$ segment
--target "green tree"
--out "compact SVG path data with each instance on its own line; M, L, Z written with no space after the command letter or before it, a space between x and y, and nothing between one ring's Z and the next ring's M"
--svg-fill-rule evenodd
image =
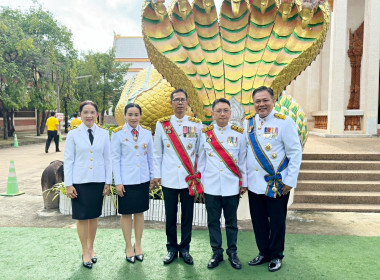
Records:
M33 7L28 10L23 18L22 24L24 32L33 40L34 51L30 53L29 60L29 77L32 82L31 97L30 105L37 110L37 135L40 135L45 130L45 121L47 117L46 110L55 110L57 107L57 93L60 87L59 76L60 78L60 68L65 66L66 59L71 59L76 56L76 52L73 47L71 31L64 26L60 25L54 18L50 12L43 10L40 5L37 9Z
M3 138L6 139L14 134L13 117L14 111L26 106L28 102L29 98L27 91L27 81L26 77L27 69L27 57L29 52L33 51L33 47L32 40L25 35L19 22L19 18L22 18L22 14L18 11L5 8L0 11L0 106L3 119Z

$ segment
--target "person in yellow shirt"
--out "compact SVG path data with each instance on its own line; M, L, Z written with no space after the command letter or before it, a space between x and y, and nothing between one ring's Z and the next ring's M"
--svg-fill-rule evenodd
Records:
M79 126L82 122L82 120L78 118L78 114L76 113L73 114L74 120L72 120L70 124L70 128L72 129Z
M48 151L52 140L53 138L56 146L56 152L60 152L59 147L59 122L57 118L55 116L55 112L51 112L51 117L48 118L46 124L48 137L46 142L45 153L48 153Z

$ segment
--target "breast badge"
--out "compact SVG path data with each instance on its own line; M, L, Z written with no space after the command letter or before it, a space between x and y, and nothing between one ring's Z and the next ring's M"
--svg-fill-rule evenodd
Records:
M268 151L270 151L272 149L272 145L269 143L268 142L265 146L265 150Z

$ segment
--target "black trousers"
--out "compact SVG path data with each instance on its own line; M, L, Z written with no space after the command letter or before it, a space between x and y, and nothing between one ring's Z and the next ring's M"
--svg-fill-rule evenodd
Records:
M228 196L224 197L205 194L205 201L207 213L208 221L208 225L210 240L210 244L214 253L219 254L223 254L222 241L222 237L221 230L220 221L222 209L224 214L225 220L225 224L227 240L227 248L226 252L228 256L232 253L236 253L237 249L237 236L238 232L237 221L237 210L239 203L239 195Z
M180 253L188 252L190 248L191 237L192 231L193 211L194 207L194 197L189 195L189 191L188 188L182 189L176 189L168 188L163 186L162 188L164 196L166 219L167 251L170 252L182 252ZM180 197L181 205L181 241L178 245L177 236L177 222L178 200L178 196Z
M58 131L48 131L48 137L46 143L45 151L48 151L52 140L53 138L55 143L56 149L57 152L59 149L59 136L57 132Z
M251 218L256 240L257 246L261 255L267 258L273 259L274 258L278 258L282 259L284 257L283 253L284 249L286 225L287 205L289 198L289 194L276 198L271 198L263 194L259 195L249 191L248 193Z

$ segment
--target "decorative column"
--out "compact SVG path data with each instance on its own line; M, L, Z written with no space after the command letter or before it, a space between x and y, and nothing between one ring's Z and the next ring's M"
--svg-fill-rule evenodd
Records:
M366 134L371 135L377 135L378 104L379 96L379 62L380 56L379 52L380 46L380 0L366 0L365 3L364 26L364 35L363 52L361 72L361 107L364 112L363 126Z
M328 107L327 128L327 134L344 134L344 128L345 78L347 41L347 35L348 31L347 24L347 0L334 0L334 10L331 15L331 30L330 53L329 82Z

